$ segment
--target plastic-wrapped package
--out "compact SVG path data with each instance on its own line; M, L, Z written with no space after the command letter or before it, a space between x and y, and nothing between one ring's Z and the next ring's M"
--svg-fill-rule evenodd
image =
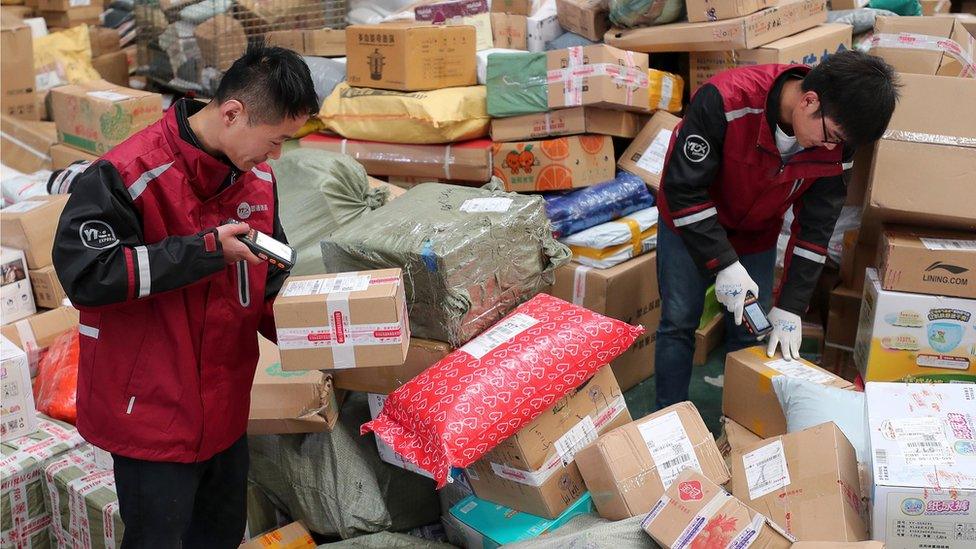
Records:
M204 1L190 5L181 9L179 13L179 18L190 23L199 24L217 15L227 12L233 5L233 0L204 0Z
M635 27L671 23L681 18L685 12L685 0L609 0L610 11L609 16L612 23L619 27Z
M47 182L51 175L51 172L47 170L40 170L30 174L24 174L4 179L0 185L0 192L2 192L2 199L5 204L13 204L27 199L31 197L44 195L48 194L47 187Z
M451 466L467 467L553 405L570 391L584 383L599 369L627 350L644 329L609 318L545 294L538 294L502 320L389 395L381 413L377 418L363 425L362 433L373 432L403 457L430 472L441 488L447 481Z
M570 47L587 46L596 44L596 43L580 35L570 32L566 32L552 40L547 42L545 47L546 51L565 49Z
M660 549L659 545L642 530L640 524L646 516L642 515L618 521L609 521L593 513L576 516L564 525L549 534L525 541L507 545L505 549L562 549L572 547L586 548L595 547L608 547L634 549Z
M346 74L346 68L345 64L329 58L310 56L303 56L303 59L309 67L318 100L320 106L339 84L345 80Z
M494 118L499 118L548 111L547 57L545 53L520 52L516 53L493 54L488 57L486 78L487 94L487 113Z
M476 53L477 61L477 80L479 85L486 85L487 73L488 57L493 54L514 54L525 53L519 50L500 48L490 48L488 49L481 50Z
M828 22L848 24L853 27L852 32L854 36L873 30L876 17L881 16L897 16L894 12L882 9L860 8L861 9L841 10L828 11Z
M175 80L192 83L199 87L200 76L203 68L202 54L194 34L195 24L182 20L169 25L159 37L159 45L166 52Z
M619 218L632 212L654 206L655 200L641 178L624 171L618 171L614 180L566 193L545 193L547 215L552 223L554 235L559 238L568 236L605 222Z
M608 268L656 248L658 213L656 206L634 212L622 218L595 226L560 240L572 250L574 260L582 264L597 268Z
M565 32L559 24L556 0L540 0L535 8L528 17L526 34L527 42L527 49L531 52L541 52L545 50L546 43L556 39Z
M39 363L38 374L33 381L33 389L37 411L75 425L77 418L76 400L79 356L79 332L77 326L71 330L57 337Z
M36 89L40 91L47 90L57 86L99 79L101 75L92 67L91 46L88 25L78 25L73 28L39 37L33 38L33 58L36 77Z
M327 272L344 272L398 267L403 270L412 334L416 337L445 341L457 347L487 328L517 305L552 283L555 269L569 260L569 250L554 240L541 197L451 185L429 183L419 185L385 206L344 225L322 240L322 256Z
M683 102L684 81L681 76L667 72L653 69L649 69L648 73L649 79L649 85L650 105L653 110L662 110L674 113L680 113L683 107L682 100Z
M871 8L891 11L900 16L923 16L921 4L918 0L871 0L868 5Z
M46 465L44 472L47 488L46 494L48 506L51 511L51 537L58 547L114 548L120 545L124 532L124 526L121 519L113 469L100 468L96 462L94 447L85 444Z

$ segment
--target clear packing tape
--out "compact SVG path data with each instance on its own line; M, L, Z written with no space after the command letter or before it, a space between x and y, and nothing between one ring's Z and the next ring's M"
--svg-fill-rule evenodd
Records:
M902 130L893 130L889 129L884 132L882 139L907 142L972 148L976 148L976 137L952 136Z
M958 77L976 78L976 65L970 52L965 49L957 42L949 38L943 38L921 34L911 33L880 33L873 36L870 43L872 48L888 48L931 51L946 54L960 63L962 67Z
M568 67L559 69L548 70L546 82L548 85L555 84L564 84L564 102L566 107L581 106L583 102L583 80L590 77L601 76L607 76L617 85L625 88L627 92L626 99L627 106L635 106L635 91L643 88L647 88L649 84L648 74L636 66L633 59L634 53L629 51L624 52L627 64L623 66L613 63L606 63L586 64L582 46L567 48Z
M410 154L375 150L361 148L357 148L355 142L351 148L348 139L342 138L339 153L351 156L357 160L362 159L388 163L430 164L432 171L443 171L436 176L448 180L452 180L451 165L456 159L452 156L452 144L443 145L443 151L439 151L440 147L425 147L419 146L410 148Z

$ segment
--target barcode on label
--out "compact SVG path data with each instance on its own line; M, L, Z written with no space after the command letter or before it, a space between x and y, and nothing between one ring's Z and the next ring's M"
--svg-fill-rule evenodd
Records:
M701 467L690 439L681 422L677 412L670 412L662 416L638 425L638 429L656 466L664 487L668 488L684 469L692 468L701 473Z
M522 332L537 324L538 320L523 313L515 313L460 348L460 350L465 352L477 359L481 358L499 346L509 341Z
M942 251L949 250L955 250L976 251L976 240L954 239L945 239L921 237L920 240L925 247L930 250Z
M680 454L675 458L664 463L660 467L664 469L669 469L676 468L682 465L689 463L692 459L690 455L686 454Z
M876 451L875 455L876 463L879 465L888 465L888 457L887 450L880 449Z

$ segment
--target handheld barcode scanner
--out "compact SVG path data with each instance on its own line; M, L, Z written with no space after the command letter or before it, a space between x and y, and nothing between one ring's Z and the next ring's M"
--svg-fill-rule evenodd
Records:
M251 229L245 234L236 236L242 242L259 258L283 270L290 270L294 265L297 259L297 253L295 249L255 229Z
M772 326L755 295L751 291L746 293L743 312L743 317L744 323L749 333L755 336L757 340L762 338L772 331Z

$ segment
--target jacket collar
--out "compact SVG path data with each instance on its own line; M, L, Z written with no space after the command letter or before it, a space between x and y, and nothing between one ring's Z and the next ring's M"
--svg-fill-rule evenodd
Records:
M199 199L203 201L213 197L217 194L223 182L235 169L226 162L211 155L202 149L183 139L180 134L180 118L183 114L182 122L188 124L185 118L186 109L177 108L178 103L174 103L168 110L164 116L164 135L173 153L174 159L187 179L192 189ZM182 98L179 102L190 101Z

